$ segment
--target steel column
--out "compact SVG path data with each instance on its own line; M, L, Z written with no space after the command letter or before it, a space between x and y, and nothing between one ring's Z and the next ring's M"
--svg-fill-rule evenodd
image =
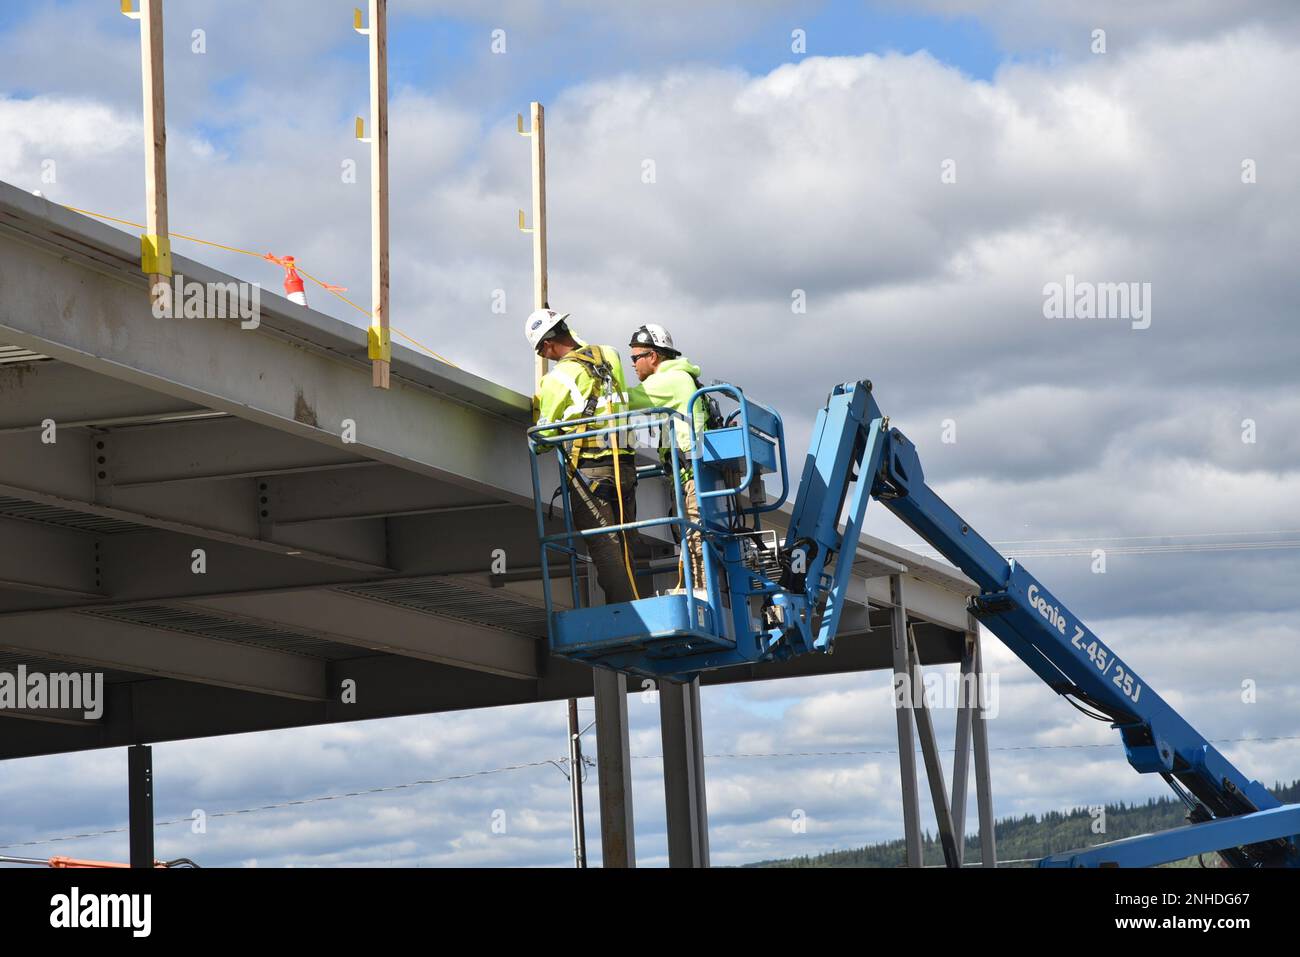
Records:
M146 745L135 745L128 748L130 864L132 868L153 868L155 859L154 840L152 749Z
M982 686L983 673L982 650L978 629L974 633L974 648L976 687L980 689L972 725L982 867L996 867L996 844L991 792L987 731L983 709L984 705Z
M592 669L596 718L597 760L602 854L603 864L606 868L636 866L627 701L626 675L602 669Z
M971 615L959 675L959 698L956 722L953 773L952 808L952 820L959 864L964 863L966 803L969 780L969 757L971 746L971 730L974 709L977 701L977 689L969 684L972 680L979 682L974 667L977 623Z
M698 679L689 683L661 681L659 690L669 861L669 867L708 867L702 755L698 743Z
M890 575L891 608L891 630L893 653L893 682L902 795L907 867L923 867L923 851L920 828L920 810L913 731L910 668L911 653L907 627L905 599L902 574Z
M700 682L698 677L690 684L690 704L693 733L693 751L695 774L698 838L703 866L710 867L710 847L709 843L705 764L702 725L702 713L700 697Z
M938 833L946 865L952 867L960 867L960 857L956 845L946 787L933 724L929 709L920 690L923 686L920 673L919 658L914 639L909 628L908 639L910 652L909 673L913 698L913 707L922 748L925 767L937 824Z

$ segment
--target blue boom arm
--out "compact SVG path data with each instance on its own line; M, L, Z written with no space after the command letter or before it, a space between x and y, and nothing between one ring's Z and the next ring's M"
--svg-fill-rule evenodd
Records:
M684 515L683 460L677 441L668 442L668 476L677 508L668 516L585 530L575 528L566 483L562 483L563 529L548 532L539 467L540 455L563 457L580 430L555 437L545 425L532 429L532 474L550 642L553 653L600 667L671 680L685 680L700 672L831 651L842 616L867 506L876 498L978 585L970 611L1051 688L1085 713L1118 729L1128 761L1139 773L1159 773L1187 807L1190 826L1047 858L1044 866L1150 865L1216 849L1234 867L1299 866L1300 805L1282 806L1260 783L1244 776L1024 567L1004 557L927 486L916 448L879 410L867 381L837 385L818 415L784 543L761 528L761 516L781 506L787 496L784 431L780 416L728 384L706 387L696 397L721 391L739 406L724 425L694 437L689 465L693 468L701 517L695 522ZM682 558L679 586L626 603L582 606L578 594L580 545L591 534L631 533L666 524L675 527L680 540L693 533L703 542L701 581ZM551 553L562 555L572 595L570 608L557 608L551 593ZM626 430L616 415L569 422L593 436ZM669 429L683 427L694 436L692 421L671 409L649 410ZM761 476L780 473L782 484L778 500L767 503Z
M971 602L971 612L1050 687L1090 715L1108 721L1120 732L1129 763L1140 773L1160 773L1187 806L1192 824L1235 818L1200 834L1234 866L1300 865L1294 835L1300 828L1300 807L1284 808L1260 783L1244 776L1024 567L1004 557L928 487L915 446L880 413L866 381L837 386L818 417L785 544L786 586L822 615L814 649L826 652L832 646L852 566L852 554L831 562L841 549L856 548L868 499L876 498L976 583L981 591ZM1123 851L1125 864L1153 861L1142 854L1169 854L1169 847L1139 841ZM1095 862L1084 852L1043 863L1079 866ZM1196 840L1163 839L1192 854ZM838 525L847 503L848 511L843 534Z

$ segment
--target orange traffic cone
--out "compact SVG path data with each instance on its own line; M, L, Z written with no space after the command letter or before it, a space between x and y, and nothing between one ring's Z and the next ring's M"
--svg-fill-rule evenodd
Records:
M297 272L295 256L278 257L269 253L263 258L281 265L285 270L284 287L286 298L296 303L304 306L308 305L305 293L305 282Z
M296 303L304 306L308 305L305 293L305 285L304 280L297 270L295 256L278 257L273 254L267 253L264 258L281 266L285 269L285 274L284 288L286 297ZM313 277L311 279L328 292L337 294L347 292L347 287L327 283Z
M283 265L286 271L284 286L287 298L296 303L304 306L308 305L305 293L305 283L296 271L295 258L290 256L284 258Z

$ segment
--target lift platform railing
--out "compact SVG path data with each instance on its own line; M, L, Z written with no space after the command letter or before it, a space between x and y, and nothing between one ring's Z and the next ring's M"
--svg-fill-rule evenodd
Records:
M572 609L583 608L578 569L581 541L599 535L624 535L659 527L671 527L683 551L678 581L684 587L667 592L685 603L680 613L650 607L663 599L649 595L625 611L623 616L677 615L678 625L664 628L653 637L658 654L679 638L683 648L698 654L702 643L717 650L735 650L734 624L725 610L733 601L746 602L752 590L729 578L726 562L741 528L751 515L754 528L760 525L759 515L780 508L789 495L783 428L779 413L748 398L735 386L721 384L699 388L691 397L689 408L715 394L722 394L737 405L719 428L697 431L693 417L664 407L539 424L528 431L544 597L552 646L555 652L601 664L613 663L591 649L601 645L617 646L617 627L611 627L607 644L585 624L582 638L574 638L576 623L560 626L552 582L553 562L558 554L568 565ZM572 443L606 437L605 446L635 451L647 446L638 436L657 429L662 462L635 470L639 479L663 475L669 482L673 514L612 523L581 531L575 524L572 484L583 479L574 473ZM548 498L543 495L540 463L548 455L554 455L561 477L559 490ZM684 477L694 476L700 521L687 518ZM695 536L701 541L703 581L698 581L685 554ZM774 501L768 501L760 479L764 473L781 472L781 491ZM548 533L547 512L554 518L554 500L561 498L563 529ZM763 491L747 503L742 495Z
M531 466L545 605L549 620L555 612L550 569L550 552L556 551L566 555L569 566L573 609L582 606L577 566L580 556L577 546L579 540L606 534L626 535L639 530L665 526L675 527L678 539L685 545L689 532L705 533L704 527L686 518L682 473L682 457L677 436L682 433L688 437L690 452L696 450L697 442L693 421L671 409L659 407L630 413L622 412L536 425L528 431L531 455ZM669 453L668 468L657 466L636 470L639 478L664 473L671 483L674 514L582 530L575 528L571 498L572 465L569 447L573 442L607 436L619 435L618 447L636 453L643 443L626 441L629 434L658 428L661 446L665 442ZM540 474L540 458L548 453L554 455L559 467L563 523L563 531L547 534ZM684 585L693 607L695 583L691 580L690 561L683 563ZM706 548L705 561L710 558Z
M774 502L766 504L752 504L736 509L739 514L757 515L779 509L788 500L789 486L783 424L780 414L773 409L746 397L741 389L729 384L716 384L698 389L691 397L687 408L695 409L697 403L714 394L725 394L736 400L737 408L726 418L724 429L703 433L699 439L707 447L725 435L734 435L738 438L745 465L741 478L735 487L712 490L698 493L699 498L723 498L748 492L753 488L756 471L753 436L770 438L776 455L779 459L779 472L782 483L781 493ZM777 471L775 458L769 471ZM732 433L739 419L739 433ZM723 450L715 448L709 448L717 455Z

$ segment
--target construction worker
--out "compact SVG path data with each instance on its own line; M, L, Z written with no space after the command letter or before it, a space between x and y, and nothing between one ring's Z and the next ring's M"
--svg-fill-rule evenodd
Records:
M526 337L538 355L556 364L542 379L533 400L533 420L539 425L617 413L627 414L627 387L619 355L613 347L585 344L567 326L570 315L543 308L530 315L525 326ZM566 473L575 528L586 530L636 521L636 470L634 453L620 433L576 439L564 445ZM584 539L607 603L628 602L637 598L627 532L592 536ZM561 433L594 431L618 424L613 421L603 424L556 429Z
M687 408L692 395L700 388L700 367L686 359L676 350L670 333L660 324L645 324L632 335L630 359L640 384L629 390L629 405L632 409L667 408L691 418L697 436L710 425L709 407L704 400L697 401L693 410ZM690 462L692 453L690 429L683 424L675 423L673 429L681 455L683 499L687 518L698 525L700 517L695 479ZM693 589L705 588L702 545L699 534L691 532L688 541ZM666 466L672 461L666 448L662 454ZM669 430L663 429L664 443Z

